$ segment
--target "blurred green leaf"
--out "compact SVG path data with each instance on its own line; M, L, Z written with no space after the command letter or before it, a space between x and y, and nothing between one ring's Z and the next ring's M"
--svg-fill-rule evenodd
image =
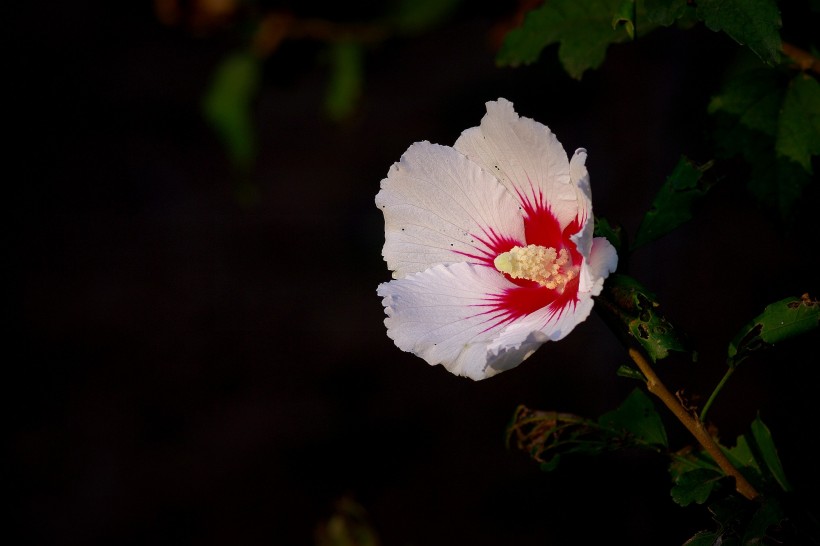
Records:
M700 531L685 542L683 546L714 546L720 537L719 533L707 531Z
M258 91L262 63L254 55L244 52L234 54L223 60L214 73L210 86L205 95L202 104L205 117L218 133L233 163L243 169L248 169L256 156L256 143L252 118L252 103Z
M697 14L699 19L703 20L707 27L714 31L723 31L739 43L747 46L766 63L772 65L776 64L779 60L781 45L779 30L781 23L778 7L774 0L697 0Z
M748 182L748 188L761 204L769 206L775 205L783 221L789 222L805 189L812 181L811 176L801 167L792 161L776 156L774 150L770 149L751 161L752 172Z
M601 295L597 297L598 306L615 331L622 334L635 341L644 349L653 362L665 358L669 351L687 352L685 344L674 328L658 311L659 305L654 295L634 279L626 275L616 274L609 277Z
M597 421L601 426L612 431L625 431L631 434L640 442L651 446L667 447L668 443L666 432L660 417L648 396L641 389L634 389L624 402L616 409L601 416Z
M747 187L763 205L775 205L784 220L789 220L805 186L810 183L810 158L818 153L817 124L817 82L805 84L805 76L799 74L790 81L786 72L777 69L747 68L737 71L728 79L720 93L710 101L709 111L715 115L716 123L714 135L718 155L722 157L742 156L750 166ZM794 160L804 161L802 165Z
M764 497L761 504L752 517L746 528L742 538L742 544L747 545L760 545L768 543L764 540L767 536L767 533L770 528L778 524L783 520L784 516L783 508L777 499L772 497Z
M787 80L782 72L764 67L753 67L742 67L731 75L724 84L719 94L711 99L708 109L710 113L722 111L734 116L746 127L774 137L777 131L777 119L782 106Z
M711 185L702 183L701 179L704 172L712 166L711 162L701 166L697 166L685 157L681 157L678 163L657 194L650 209L643 218L632 246L633 250L668 233L693 217L693 209L696 204L710 189Z
M743 327L730 344L728 350L728 362L730 367L735 367L753 352L817 328L820 323L820 303L806 294L800 298L790 297L768 305L760 315Z
M630 36L622 29L612 29L612 22L623 0L554 0L547 2L528 13L522 26L511 31L507 35L497 57L498 64L509 66L535 63L545 47L555 43L560 43L558 54L560 61L570 76L579 80L587 69L596 68L603 62L609 44L627 41Z
M646 16L649 21L653 23L665 26L670 26L677 20L683 16L688 6L686 0L645 0L644 4L646 11Z
M329 519L318 526L315 533L315 546L379 546L380 542L378 536L369 521L368 514L362 506L349 497L345 497L336 502L334 512Z
M790 82L784 98L778 122L776 144L776 150L778 154L800 164L808 173L812 173L811 157L820 155L820 84L814 78L801 73Z
M717 155L726 158L737 155L743 157L749 168L746 185L748 190L762 206L774 208L784 221L789 221L805 188L811 183L811 177L799 164L776 155L774 139L757 131L749 129L730 116L718 115L714 135L717 145ZM745 176L742 171L739 176Z
M396 8L390 19L400 32L409 33L417 33L433 27L443 21L452 14L461 2L461 0L399 0Z
M710 469L697 469L684 473L679 476L671 490L671 495L674 501L681 506L687 506L692 503L703 504L707 500L714 489L725 476L721 473Z
M331 73L325 97L325 109L329 117L336 122L349 118L355 110L357 102L361 95L363 76L363 51L361 45L349 41L330 44L329 57L331 68Z

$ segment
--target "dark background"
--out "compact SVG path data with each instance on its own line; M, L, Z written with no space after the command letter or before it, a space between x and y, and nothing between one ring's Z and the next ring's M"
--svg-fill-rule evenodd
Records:
M314 530L344 496L362 504L385 545L630 543L679 544L710 522L704 507L679 508L671 501L664 458L631 453L566 460L550 475L504 444L504 428L519 403L594 417L615 407L637 383L614 374L628 356L595 313L562 342L545 345L521 367L481 383L459 378L397 349L386 335L376 285L390 278L380 254L384 223L372 200L389 167L414 140L452 144L463 129L479 124L486 101L506 96L523 115L550 125L568 150L587 147L596 211L633 233L662 181L683 152L702 162L710 158L705 109L737 44L705 29L659 31L633 44L611 47L604 66L573 82L561 70L551 47L538 65L506 70L495 67L493 37L516 10L515 3L461 9L443 25L417 36L390 39L367 50L364 94L352 120L332 123L321 110L328 74L321 43L288 42L268 60L254 116L261 153L249 177L257 195L249 203L217 137L201 117L200 100L219 61L242 43L233 25L202 32L159 23L149 3L79 2L39 7L15 20L10 62L11 165L22 167L7 182L12 192L10 343L7 390L14 525L30 544L312 544ZM723 372L726 342L771 301L817 289L817 231L807 219L786 230L775 214L751 200L729 165L695 221L633 255L627 270L655 291L671 320L689 334L701 357L695 364L680 356L657 366L672 388L706 397ZM806 360L816 341L807 337L748 362L710 414L729 445L759 413L774 432L787 473L800 491L811 491L820 481L800 440L818 418ZM376 4L348 12L316 4L306 14L353 19L370 14ZM677 423L667 421L673 448L690 442Z

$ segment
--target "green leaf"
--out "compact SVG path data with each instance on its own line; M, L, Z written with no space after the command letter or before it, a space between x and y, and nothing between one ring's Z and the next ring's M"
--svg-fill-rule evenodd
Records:
M753 470L755 475L760 475L760 467L754 454L749 444L745 435L741 435L737 438L735 446L729 449L724 447L723 450L729 460L738 470L743 469Z
M722 157L742 156L749 165L748 189L765 206L775 205L784 220L789 219L805 187L811 182L809 161L811 155L818 155L818 138L812 138L817 128L815 97L817 82L805 84L805 76L798 75L790 81L787 73L776 69L747 69L737 71L728 79L720 93L710 101L709 110L716 118L715 138L718 155ZM803 166L793 159L804 161Z
M622 228L617 225L611 225L607 219L602 217L594 217L594 237L605 237L618 252L619 256L623 247Z
M616 30L619 26L623 26L627 33L630 39L635 40L636 0L623 0L617 9L612 21L612 28Z
M657 194L650 209L644 217L638 230L632 249L636 248L661 237L692 218L694 205L707 193L712 185L701 183L703 173L712 166L711 162L699 167L685 157L681 157L677 165Z
M786 84L786 80L780 71L763 68L753 68L751 69L741 69L733 74L725 83L719 95L712 98L708 108L710 113L722 111L734 116L747 128L756 130L766 135L775 136L778 123L777 118L782 107Z
M682 474L679 476L671 490L671 495L674 501L681 506L687 506L692 503L703 504L725 476L721 473L708 469L697 469Z
M233 163L240 168L247 169L253 161L256 154L256 144L251 113L252 103L258 91L261 69L261 64L258 58L245 51L229 56L217 67L208 90L203 99L202 105L205 117L218 133L223 142Z
M755 444L755 451L759 454L760 460L784 491L788 492L792 490L791 486L787 480L770 431L758 416L752 423L751 428L752 437Z
M741 329L729 346L728 351L728 363L730 367L735 367L752 353L757 350L764 348L817 328L820 323L820 302L806 294L799 298L790 297L768 305L761 314Z
M779 31L781 21L776 2L772 0L697 0L697 16L713 31L723 31L742 45L746 45L767 64L773 65L778 62L781 46Z
M642 372L636 368L626 365L621 365L616 371L616 375L627 378L637 380L643 383L646 383L646 379Z
M363 75L363 58L362 48L359 44L348 42L333 43L330 48L331 77L327 89L325 99L325 108L329 117L335 121L340 121L349 117L355 110L357 102L361 94Z
M674 328L659 312L659 305L654 295L634 279L625 275L616 274L610 276L601 295L597 297L598 306L617 333L625 334L628 338L635 341L642 347L653 362L665 358L669 351L687 351L683 341Z
M708 454L703 450L692 450L688 448L682 452L679 452L675 454L670 465L669 470L670 474L675 482L685 473L698 469L706 469L718 472L723 472L720 468Z
M625 401L616 409L601 416L598 421L600 425L613 431L625 431L633 435L640 442L651 446L668 447L666 432L660 417L648 396L639 389L634 389Z
M697 533L685 542L683 546L713 546L718 543L720 537L719 533L712 532L703 530Z
M649 21L653 23L665 26L669 26L679 19L683 16L688 7L686 0L645 0L644 4L646 11L646 16Z
M769 149L750 161L752 172L748 182L748 188L763 206L775 206L782 219L787 222L790 220L804 190L812 181L811 176L801 167L792 161L776 156L773 150Z
M800 164L807 173L812 174L811 157L820 155L820 84L813 78L804 74L800 74L791 81L786 92L778 122L776 144L776 150L778 154Z
M558 57L570 77L580 79L586 70L600 66L604 59L609 44L626 41L630 38L623 29L612 29L612 22L623 0L552 0L529 12L526 17L522 26L511 31L507 35L497 57L498 64L509 66L535 63L544 48L551 44L560 43Z
M769 528L778 524L784 519L784 514L783 509L780 503L777 499L770 497L764 497L760 506L754 514L746 527L742 540L742 544L747 545L758 545L767 544L764 540L767 534Z

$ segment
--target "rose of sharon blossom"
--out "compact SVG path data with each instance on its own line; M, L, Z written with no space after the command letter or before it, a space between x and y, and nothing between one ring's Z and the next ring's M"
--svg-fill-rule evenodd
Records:
M385 308L387 332L399 348L418 355L432 365L441 364L452 373L479 380L517 366L546 341L562 339L589 314L605 278L617 267L617 253L604 238L594 238L589 176L585 166L586 150L578 149L570 160L559 141L545 125L517 115L510 101L487 102L487 112L479 126L464 131L453 147L421 142L413 144L383 179L375 202L385 216L385 243L382 254L395 279L377 287Z

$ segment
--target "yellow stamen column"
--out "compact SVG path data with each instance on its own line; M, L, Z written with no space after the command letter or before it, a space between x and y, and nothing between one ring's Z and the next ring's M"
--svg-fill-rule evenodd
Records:
M569 252L565 248L558 251L554 248L537 245L529 245L525 247L515 246L507 252L498 255L494 261L495 268L515 279L524 279L534 281L550 289L563 291L567 283L577 276L579 267L572 267Z

